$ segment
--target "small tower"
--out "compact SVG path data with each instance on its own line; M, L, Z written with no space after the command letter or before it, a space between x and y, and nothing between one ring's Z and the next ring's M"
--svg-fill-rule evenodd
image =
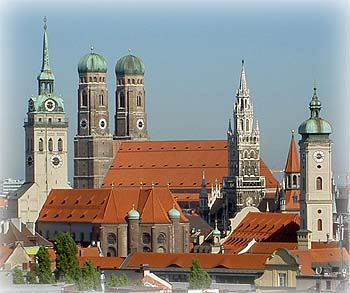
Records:
M43 41L43 53L41 71L37 78L38 82L38 95L29 98L28 105L27 119L24 123L25 135L25 183L22 189L19 198L9 198L9 204L12 216L16 216L21 218L22 222L36 222L40 211L51 189L63 189L70 188L68 181L67 135L68 122L65 118L64 105L63 99L54 94L54 84L55 78L49 63L48 34L46 20L45 18ZM16 215L12 214L16 209Z
M113 138L109 131L108 93L106 80L107 66L105 59L91 48L91 52L82 57L78 65L79 80L78 97L78 125L77 134L74 139L74 188L99 188L102 184L104 178L113 158Z
M170 220L172 223L171 244L170 249L173 253L177 253L181 252L181 247L184 245L178 240L180 240L178 236L177 238L176 235L181 235L180 218L180 212L175 208L175 204L173 207L173 208L168 211L168 216Z
M284 172L284 178L283 183L284 187L283 187L285 195L285 212L292 212L299 213L300 205L299 207L300 187L300 172L299 155L297 150L295 141L294 136L294 130L291 130L291 138L289 150Z
M129 244L128 245L129 249L128 254L131 253L139 251L139 247L140 229L139 225L140 219L140 215L138 211L133 207L128 213L128 240Z
M232 132L231 123L229 123L228 136L228 177L224 179L225 194L230 198L226 199L229 207L234 203L235 213L247 206L257 206L265 194L265 178L260 175L260 134L258 122L254 128L253 121L253 104L250 98L249 90L247 86L244 62L242 59L242 66L239 87L237 91L236 98L234 105L234 127Z
M217 218L215 221L215 228L212 233L213 238L212 249L211 253L218 254L216 253L220 253L221 245L220 246L221 233L219 229L218 230L217 222Z
M316 89L314 87L314 93L311 101L309 105L310 111L310 118L302 123L299 127L298 132L302 137L299 142L300 150L300 160L301 164L300 173L300 199L301 221L301 230L306 231L312 231L311 240L325 242L329 240L333 237L332 202L331 158L331 141L329 136L332 132L331 125L325 120L320 117L321 103L317 96Z
M119 140L135 140L144 141L149 140L147 129L147 118L145 104L144 73L144 65L141 59L133 55L129 54L118 60L115 68L116 80L116 99L115 130L114 139Z
M199 215L206 221L208 221L209 210L208 203L208 194L206 184L205 175L203 170L202 179L201 188L199 196Z

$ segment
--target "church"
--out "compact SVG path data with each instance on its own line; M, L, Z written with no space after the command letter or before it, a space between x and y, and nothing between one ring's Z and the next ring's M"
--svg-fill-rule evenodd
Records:
M240 80L234 103L233 116L229 121L226 140L204 140L152 141L148 135L145 88L145 67L141 59L130 53L117 61L115 68L115 100L114 131L112 135L109 114L107 80L107 61L93 50L81 58L78 64L78 94L77 98L78 118L77 134L74 138L74 190L67 184L67 123L65 119L63 99L54 95L54 76L49 64L47 27L46 22L44 27L42 68L38 78L38 96L29 98L27 119L24 125L26 145L26 181L19 191L9 197L9 217L19 217L25 223L35 223L39 217L38 225L42 233L51 233L47 238L52 239L54 232L71 231L79 242L102 241L109 244L108 233L102 234L103 229L112 229L116 239L125 238L128 244L122 243L118 246L105 246L104 251L114 255L124 255L131 251L159 251L173 252L177 245L170 245L175 238L183 240L184 245L181 252L188 252L189 225L185 213L196 212L210 224L218 223L223 235L229 235L232 229L230 220L246 208L257 208L265 212L300 213L300 228L297 241L306 248L314 241L326 242L334 238L333 224L334 208L334 198L332 193L330 124L320 116L321 104L315 89L310 104L310 118L299 126L300 163L293 132L282 187L261 158L260 140L261 136L258 121L254 122L254 109L248 86L244 61L242 61ZM137 225L140 232L148 233L150 246L129 246L132 241L129 231L132 220L140 220ZM117 202L129 195L134 199L121 209ZM65 223L74 223L81 227L83 222L87 229L74 231ZM150 214L151 210L161 210L161 217L155 214L146 221L141 216ZM111 207L115 207L121 218L112 219ZM152 224L158 232L148 230ZM89 209L90 203L97 210ZM158 244L160 232L163 238ZM76 205L81 213L74 211Z

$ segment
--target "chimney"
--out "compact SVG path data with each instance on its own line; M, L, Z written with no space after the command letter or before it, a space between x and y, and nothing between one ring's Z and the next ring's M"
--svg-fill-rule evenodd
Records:
M150 274L149 264L141 264L140 267L140 269L143 275L143 277L149 274Z

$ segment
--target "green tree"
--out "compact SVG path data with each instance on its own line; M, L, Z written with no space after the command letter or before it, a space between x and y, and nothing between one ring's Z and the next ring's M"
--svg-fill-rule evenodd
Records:
M99 289L100 285L100 281L99 279L100 275L98 271L94 268L92 262L89 260L84 263L83 266L79 272L76 277L75 283L77 287L78 290L91 290L91 289L95 290Z
M37 284L37 282L36 275L34 271L29 271L28 273L27 271L26 278L27 283L32 284Z
M200 263L198 259L193 259L192 262L191 271L190 275L188 279L189 283L189 289L209 289L212 281L208 273L200 267Z
M36 255L36 259L38 266L37 265L37 270L36 272L38 277L41 284L49 284L54 283L54 279L52 275L51 268L51 263L49 253L47 248L43 246L41 246L38 251Z
M25 284L25 282L24 278L23 273L20 269L16 268L15 268L12 273L13 281L14 284Z
M116 275L112 273L109 279L106 284L108 288L109 287L113 287L124 286L129 284L129 280L127 275L124 273L116 277Z
M69 233L60 233L55 239L54 245L54 249L56 254L56 267L59 272L63 274L65 278L75 280L79 271L79 265L77 255L77 247L74 241L71 237Z

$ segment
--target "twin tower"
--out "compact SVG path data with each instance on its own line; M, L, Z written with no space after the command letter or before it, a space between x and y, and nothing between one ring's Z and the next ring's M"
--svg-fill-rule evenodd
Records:
M100 55L95 53L92 48L90 53L82 57L78 66L79 79L78 98L78 127L77 134L74 139L74 188L96 188L100 187L113 158L114 154L118 147L113 147L113 141L137 140L144 141L149 139L147 131L147 120L145 108L144 65L141 59L131 54L125 56L118 60L115 67L116 83L115 103L116 107L114 120L115 126L114 136L110 132L109 121L108 98L108 92L106 80L107 68L106 60Z

